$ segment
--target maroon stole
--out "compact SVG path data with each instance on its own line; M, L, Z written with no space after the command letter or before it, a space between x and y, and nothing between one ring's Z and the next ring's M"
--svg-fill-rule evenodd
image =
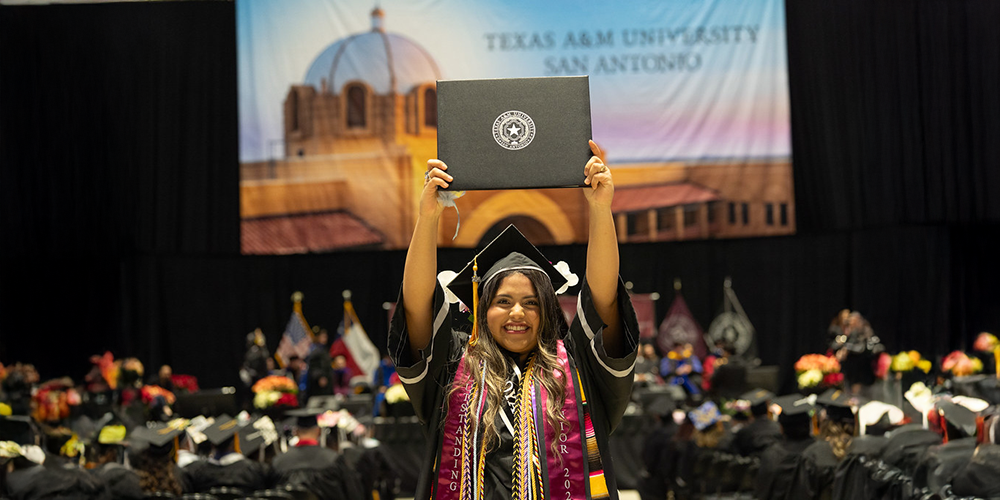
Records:
M586 484L594 482L588 476L587 456L584 451L584 423L578 407L577 394L584 394L570 366L568 355L562 340L557 340L557 357L560 367L553 375L565 381L566 387L562 411L566 421L562 429L554 429L544 417L547 395L541 383L528 384L524 387L535 388L530 397L535 403L530 405L533 414L523 419L531 429L525 429L521 423L516 424L515 441L534 439L534 443L514 442L514 450L531 450L535 473L526 475L524 466L512 473L530 476L519 480L530 483L531 488L522 488L522 499L531 494L532 500L542 500L543 485L538 484L541 475L539 459L545 457L548 475L548 498L555 500L587 499ZM486 393L481 374L472 374L466 369L463 355L453 382L459 389L451 393L448 403L449 410L444 423L441 452L437 462L437 481L435 498L442 500L474 500L482 497L485 459L482 448L482 434L475 432L475 424L469 421L469 405L476 409L477 420L482 418ZM545 439L538 439L534 423L541 420ZM552 453L551 445L557 443L557 454Z

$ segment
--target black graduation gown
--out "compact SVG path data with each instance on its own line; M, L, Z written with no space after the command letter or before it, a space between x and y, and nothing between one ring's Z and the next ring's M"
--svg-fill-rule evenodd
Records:
M788 498L817 499L826 499L831 498L835 472L840 463L834 454L831 446L827 441L818 440L803 451L801 458L798 462L790 485Z
M870 472L865 464L870 460L874 460L880 457L888 440L885 436L863 435L854 438L848 448L847 453L835 472L832 498L836 500L855 500L869 498L873 498L874 493L870 483Z
M198 460L186 466L184 470L189 479L191 489L195 492L205 492L215 487L231 487L240 489L247 493L265 489L269 486L269 472L264 466L255 461L244 459L226 465L222 465L214 461L206 460Z
M7 477L7 496L12 500L44 499L49 500L100 500L113 498L108 493L102 481L98 477L78 468L46 467L42 465L39 465L13 471Z
M141 488L139 476L133 471L118 463L108 463L91 470L91 473L98 477L105 485L110 496L115 499L142 500L145 495Z
M301 446L289 449L286 453L275 458L272 463L274 482L275 487L291 486L302 487L322 498L353 500L363 500L365 495L356 472L349 467L342 456L332 450L319 446Z
M901 428L891 432L882 456L883 461L887 464L897 468L908 476L912 476L921 457L928 447L940 444L942 440L939 435L931 431L920 428Z
M781 426L777 423L764 417L754 418L754 420L737 431L733 439L732 446L732 450L736 453L743 456L758 456L765 450L772 445L782 440Z
M773 445L764 451L760 457L761 465L754 482L755 497L760 500L780 500L798 498L793 495L789 497L788 490L793 480L793 475L803 452L814 443L815 439L811 438L792 441L786 439Z
M939 445L930 447L920 459L913 475L914 486L918 488L926 487L933 491L940 491L943 486L951 483L954 476L970 460L977 445L975 438L963 438Z
M653 430L648 436L642 451L642 458L645 469L645 473L640 476L637 489L642 500L660 500L667 498L668 492L672 487L677 473L677 458L679 454L674 439L677 429L677 425L670 421Z
M618 304L627 354L621 358L612 358L604 350L602 333L604 325L592 302L589 286L583 279L576 316L564 341L571 364L578 372L586 395L610 498L617 500L617 488L607 437L620 422L630 398L639 331L635 313L623 283L618 281ZM437 479L434 467L441 449L445 402L468 338L467 334L453 329L449 304L445 302L443 288L436 282L432 341L418 359L412 359L405 321L402 291L390 326L388 349L419 420L423 423L429 441L415 495L418 500L431 498ZM511 495L511 465L513 461L513 438L499 417L496 424L501 440L487 456L485 478L487 498L509 499Z
M953 481L953 493L958 496L969 496L992 499L1000 497L1000 445L992 444L982 444L978 449L968 463L955 474Z

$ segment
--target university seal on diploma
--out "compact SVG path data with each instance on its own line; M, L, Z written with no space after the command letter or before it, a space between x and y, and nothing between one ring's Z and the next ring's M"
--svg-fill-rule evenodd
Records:
M509 110L499 115L494 122L492 127L493 137L500 146L508 150L517 150L525 148L531 143L535 136L535 123L529 115L521 111L513 110Z

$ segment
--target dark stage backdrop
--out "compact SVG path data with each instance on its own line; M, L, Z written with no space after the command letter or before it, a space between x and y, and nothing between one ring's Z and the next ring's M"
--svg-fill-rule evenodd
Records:
M304 311L309 322L334 329L341 318L341 290L351 288L362 322L376 345L384 345L386 320L380 304L395 299L402 270L403 252L350 252L321 255L246 257L239 255L234 5L223 1L0 8L0 250L0 362L33 361L46 377L85 374L88 356L110 348L117 356L136 355L150 368L168 361L177 372L197 375L205 388L236 383L245 334L260 325L274 348L290 312L289 295L297 289L305 293ZM988 193L998 193L998 118L996 4L988 1L919 2L849 1L843 13L822 2L798 1L787 5L794 162L800 235L789 237L622 246L622 274L638 291L663 293L658 320L666 313L675 276L683 279L685 299L704 328L722 306L722 281L728 275L758 333L763 362L783 365L783 380L788 388L791 364L800 354L822 350L827 322L844 306L862 311L892 350L915 348L926 353L962 347L981 329L1000 329L1000 295L993 283L1000 271L991 243L1000 237L1000 208ZM543 248L548 256L582 270L584 247ZM440 265L456 270L470 255L464 251L445 251Z

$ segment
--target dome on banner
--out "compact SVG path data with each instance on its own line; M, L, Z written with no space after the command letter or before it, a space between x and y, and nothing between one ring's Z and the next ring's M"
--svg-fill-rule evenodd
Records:
M405 36L386 32L384 26L384 12L377 8L372 11L372 30L355 34L339 40L325 48L310 66L306 74L304 84L312 86L318 90L325 87L337 95L350 82L360 81L370 86L374 94L406 93L417 86L440 79L440 72L435 61L427 51L416 42Z

